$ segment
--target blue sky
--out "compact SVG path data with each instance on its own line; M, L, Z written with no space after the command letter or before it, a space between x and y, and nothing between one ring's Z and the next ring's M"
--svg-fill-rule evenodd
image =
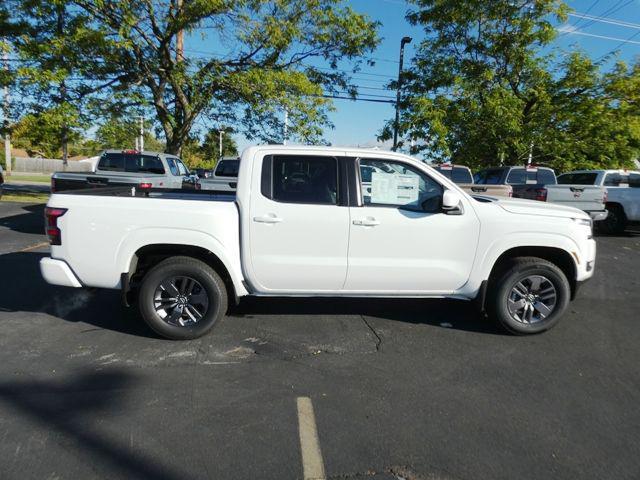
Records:
M565 51L581 49L596 60L616 48L620 49L619 58L629 62L640 55L640 0L578 0L565 2L574 10L575 15L585 14L598 18L598 21L571 16L566 24L558 25L558 29L570 31L559 34L555 45ZM397 76L400 39L406 35L413 37L413 43L407 46L405 52L405 66L411 60L415 47L423 36L420 28L410 26L404 17L409 5L402 0L353 0L345 2L357 11L368 14L371 18L381 22L380 33L382 40L377 50L371 55L376 61L376 65L363 67L362 72L355 75L355 83L363 87L359 93L394 97L394 92L381 90L385 83ZM334 100L336 111L329 114L335 128L325 130L325 139L337 146L373 146L376 142L375 138L385 121L394 115L393 104ZM236 137L240 148L247 146L248 142L240 137Z

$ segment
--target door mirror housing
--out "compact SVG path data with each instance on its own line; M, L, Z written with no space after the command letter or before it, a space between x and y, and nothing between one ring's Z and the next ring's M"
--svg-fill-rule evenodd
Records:
M452 215L460 215L463 213L462 198L459 192L452 190L448 189L444 191L442 201L442 210L445 214Z

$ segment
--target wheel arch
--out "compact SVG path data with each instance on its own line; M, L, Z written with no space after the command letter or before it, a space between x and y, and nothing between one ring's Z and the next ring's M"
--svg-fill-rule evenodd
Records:
M229 301L238 304L239 296L243 294L242 288L238 288L232 275L230 267L215 253L203 247L185 244L158 243L143 246L137 249L131 257L127 271L122 274L122 288L123 302L127 305L133 304L135 292L146 272L165 259L177 256L185 256L197 259L205 263L218 273L224 282L229 296Z
M571 287L571 297L572 301L576 292L576 287L577 269L576 260L570 252L558 247L536 246L519 246L508 249L498 256L492 267L488 277L486 284L488 288L495 279L508 267L512 259L520 257L537 257L549 261L558 267L565 275Z

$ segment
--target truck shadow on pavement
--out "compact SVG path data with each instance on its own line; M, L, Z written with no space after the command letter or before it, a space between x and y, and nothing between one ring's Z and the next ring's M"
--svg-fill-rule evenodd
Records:
M20 207L18 211L24 212L14 215L0 218L0 226L16 232L30 234L37 234L44 235L44 204L38 204L32 205L28 204Z
M103 290L91 291L48 285L41 276L38 262L47 254L35 252L19 252L0 255L0 272L11 277L0 298L0 312L38 312L45 313L70 322L84 322L101 329L111 330L136 336L157 338L156 334L142 321L136 308L126 308L121 305L120 292L115 290ZM478 312L472 302L438 299L319 298L247 298L242 300L239 305L230 307L228 317L242 317L280 315L359 315L415 324L423 324L488 334L503 334L501 330Z
M139 387L141 379L127 371L119 370L109 371L86 372L59 380L14 380L0 382L0 404L28 418L35 428L25 431L14 416L7 417L4 428L6 441L12 443L10 450L17 448L16 452L5 450L5 460L3 470L11 476L18 478L28 472L35 477L48 478L51 472L46 471L47 467L53 470L60 466L60 460L41 461L33 464L33 451L29 451L29 444L35 429L69 438L76 448L72 455L89 460L81 462L88 468L86 473L107 472L124 474L126 478L141 478L169 480L186 478L185 474L163 464L162 459L130 449L128 435L119 435L119 440L112 434L100 433L100 425L104 425L103 417L105 413L125 410L125 391ZM25 448L21 457L19 453L21 443ZM42 469L37 473L30 468Z

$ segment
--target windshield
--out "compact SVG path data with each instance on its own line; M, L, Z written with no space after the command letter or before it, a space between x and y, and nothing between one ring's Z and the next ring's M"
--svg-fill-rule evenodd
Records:
M436 167L437 171L454 182L458 184L468 184L473 183L473 178L470 171L467 167L457 166L449 168Z
M230 159L228 160L221 160L218 165L215 172L216 176L227 177L237 177L239 169L239 159Z
M163 165L159 157L152 155L145 155L138 153L119 153L106 153L101 156L98 166L98 170L123 172L140 173L164 174L165 172Z

